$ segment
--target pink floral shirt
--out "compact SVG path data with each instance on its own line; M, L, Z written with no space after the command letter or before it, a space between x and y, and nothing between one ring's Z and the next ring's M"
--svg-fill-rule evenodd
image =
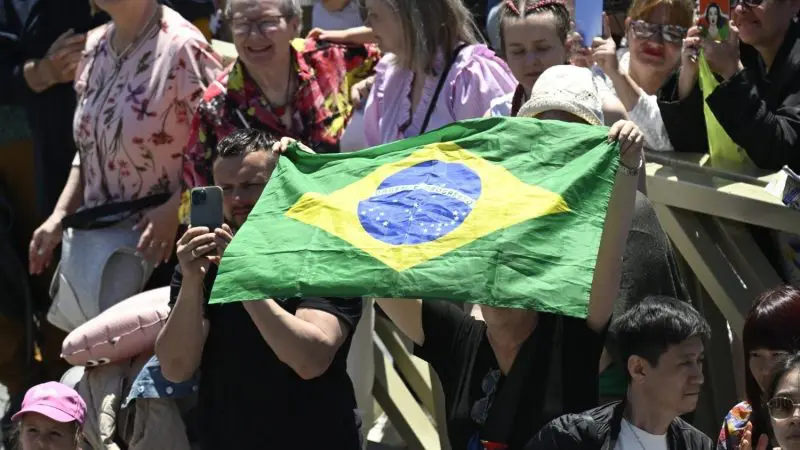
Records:
M73 164L81 167L84 183L84 208L108 203L132 200L156 194L176 192L179 188L182 165L182 154L190 133L192 116L206 88L222 69L221 60L197 28L169 7L162 7L162 17L148 26L143 35L118 57L110 45L114 27L111 23L98 29L88 37L84 55L79 65L75 84L78 98L73 127L78 153Z

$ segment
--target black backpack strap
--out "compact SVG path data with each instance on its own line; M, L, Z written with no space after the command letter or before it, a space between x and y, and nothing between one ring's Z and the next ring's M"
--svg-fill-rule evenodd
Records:
M62 227L65 229L70 228L86 230L105 228L116 224L128 218L132 215L140 211L163 204L173 195L169 193L162 193L129 201L110 203L82 210L67 216L62 219Z
M496 395L490 407L487 419L480 433L481 439L490 442L507 444L511 437L519 405L523 397L522 393L530 383L532 371L541 369L532 367L534 356L538 354L542 357L541 361L549 361L553 352L560 352L540 337L550 336L554 333L558 317L554 317L540 313L540 318L536 329L521 347L509 373ZM544 394L539 398L532 399L534 403L539 404L546 401ZM556 370L561 373L560 367Z
M468 44L462 44L455 49L452 57L445 67L440 76L435 92L428 109L423 123L419 133L421 135L426 132L431 118L436 106L439 97L449 73L460 53Z

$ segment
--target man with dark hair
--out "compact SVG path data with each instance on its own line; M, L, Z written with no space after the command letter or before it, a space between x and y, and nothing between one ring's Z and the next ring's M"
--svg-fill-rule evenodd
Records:
M711 450L714 446L710 438L678 417L695 410L703 379L704 340L710 339L710 327L703 317L688 303L668 297L649 297L627 311L611 324L608 340L617 359L627 369L628 385L626 400L615 402L578 414L563 415L546 425L526 447L531 450L576 450L580 449L641 450Z
M173 382L182 382L191 378L199 369L201 373L198 394L200 449L247 449L282 448L349 450L360 448L361 437L353 387L346 370L346 359L352 336L362 311L361 299L298 298L253 300L221 305L208 304L220 259L235 230L242 226L261 195L287 142L277 143L259 130L236 130L220 141L212 167L215 183L223 189L223 210L227 224L216 230L199 227L189 228L177 244L178 265L173 279L171 298L172 312L157 341L156 350L164 377Z

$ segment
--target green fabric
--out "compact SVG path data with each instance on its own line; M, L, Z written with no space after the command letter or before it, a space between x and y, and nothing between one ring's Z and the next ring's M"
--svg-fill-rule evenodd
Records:
M2 146L23 140L30 139L30 134L23 107L16 106L0 105L0 132L0 146Z
M751 169L754 165L745 151L738 146L729 136L717 120L707 103L703 101L703 106L707 132L708 144L712 166L729 170ZM707 61L705 56L702 52L698 59L699 71L699 82L704 100L716 89L719 84Z
M257 205L226 251L212 293L211 304L275 297L344 297L433 298L559 313L575 317L586 317L590 288L603 225L618 163L618 145L607 141L607 128L526 118L493 118L458 122L428 134L354 153L314 155L291 148L281 158Z
M616 364L612 364L605 369L599 376L599 391L600 397L622 397L626 394L627 388L627 380L620 366Z

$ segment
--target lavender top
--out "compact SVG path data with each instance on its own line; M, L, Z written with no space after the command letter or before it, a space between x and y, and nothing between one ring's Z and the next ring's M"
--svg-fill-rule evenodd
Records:
M506 63L483 44L475 44L462 49L449 72L428 126L427 132L460 120L483 117L494 99L513 92L517 83ZM434 96L439 79L438 75L426 77L422 96L415 110L411 111L411 89L414 76L413 71L393 65L394 55L386 54L376 67L375 82L366 104L364 122L366 143L369 147L419 135L426 115ZM441 55L436 62L437 73L443 70L447 63ZM410 121L410 125L402 132L401 128Z

